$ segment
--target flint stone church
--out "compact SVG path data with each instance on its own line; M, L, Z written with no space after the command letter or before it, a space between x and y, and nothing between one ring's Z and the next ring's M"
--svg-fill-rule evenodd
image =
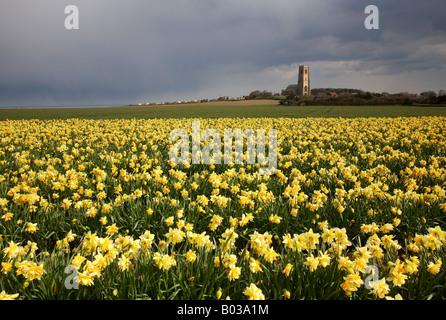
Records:
M309 66L305 65L301 65L300 67L299 65L298 81L297 85L295 84L289 85L286 89L282 90L282 95L285 96L309 96L311 91L310 90L310 83Z

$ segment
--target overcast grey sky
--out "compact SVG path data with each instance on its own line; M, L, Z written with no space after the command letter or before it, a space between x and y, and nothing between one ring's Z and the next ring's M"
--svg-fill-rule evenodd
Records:
M446 0L436 0L227 0L0 0L0 106L107 104L116 105L146 102L244 96L257 89L279 92L289 84L297 83L297 69L300 64L310 64L311 88L331 87L360 89L377 92L413 92L446 89ZM371 3L379 8L379 30L368 30L364 27L365 7ZM64 25L67 15L64 11L67 5L76 5L79 9L79 30L67 30Z

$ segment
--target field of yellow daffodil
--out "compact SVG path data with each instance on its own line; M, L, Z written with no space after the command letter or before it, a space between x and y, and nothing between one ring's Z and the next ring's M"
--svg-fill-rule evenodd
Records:
M214 128L222 132L226 128L277 129L278 160L275 175L263 176L258 175L258 165L238 164L181 164L176 166L169 162L169 132L182 127L190 132L192 119L108 120L2 120L0 128L0 257L1 264L0 299L337 299L445 299L446 225L446 117L397 118L308 118L304 119L270 118L246 119L237 118L201 119L201 129Z

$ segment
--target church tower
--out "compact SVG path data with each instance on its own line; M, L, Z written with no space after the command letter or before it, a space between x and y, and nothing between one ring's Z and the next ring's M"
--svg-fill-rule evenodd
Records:
M298 80L297 93L298 96L306 96L310 95L310 83L309 66L301 65L299 68Z

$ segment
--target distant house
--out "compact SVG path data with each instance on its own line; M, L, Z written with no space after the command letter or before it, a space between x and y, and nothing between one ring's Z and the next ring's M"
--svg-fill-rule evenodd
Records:
M324 90L314 90L316 91L316 95L318 99L326 99L339 96L338 95L338 93L330 91Z

